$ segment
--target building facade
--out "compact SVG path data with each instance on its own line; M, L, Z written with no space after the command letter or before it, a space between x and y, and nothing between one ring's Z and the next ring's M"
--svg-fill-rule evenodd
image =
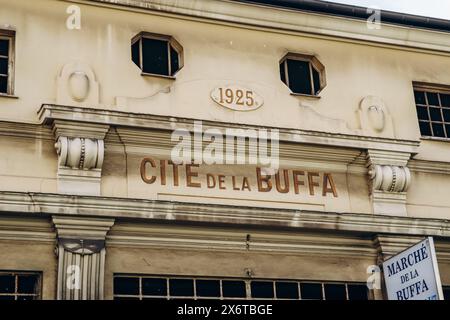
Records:
M213 0L94 0L90 1L22 0L0 0L0 299L144 299L148 298L385 299L385 293L375 268L392 255L431 235L434 239L442 284L447 296L450 283L450 22L390 13L381 22L358 15L364 9L341 5L298 4Z

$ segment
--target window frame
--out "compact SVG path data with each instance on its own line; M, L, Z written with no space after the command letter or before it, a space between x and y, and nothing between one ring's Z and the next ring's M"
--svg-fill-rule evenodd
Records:
M442 94L450 95L450 85L439 84L419 82L413 82L413 95L417 91L423 92L425 95L426 104L417 104L414 97L414 104L416 111L416 115L417 123L419 127L420 137L421 140L430 140L444 142L450 142L450 132L447 132L446 125L450 125L450 122L446 122L444 118L443 109L450 110L450 108L442 106L442 102L440 96ZM440 111L441 115L443 121L435 121L431 120L430 110L430 106L428 102L428 97L426 93L434 93L438 94L439 106L431 106L435 108L438 107ZM447 137L434 136L433 128L432 127L432 123L437 123L442 124ZM417 106L425 107L427 108L428 116L429 120L420 120L417 111ZM422 132L420 130L420 122L427 122L430 126L432 136L422 135Z
M365 283L359 282L332 281L310 280L276 279L266 278L243 278L221 277L170 275L138 274L130 274L114 273L113 278L113 283L115 278L135 278L139 279L139 294L115 294L113 285L113 299L117 298L148 299L155 299L176 300L180 299L205 300L285 300L293 301L309 299L302 299L301 284L321 284L322 300L326 300L325 289L325 285L335 284L345 286L346 296L346 301L349 301L349 286L354 285L365 285ZM147 295L143 294L142 285L144 278L162 279L166 279L166 295ZM194 296L172 296L170 293L170 286L169 284L171 279L177 279L192 280ZM197 296L197 280L218 280L220 287L220 297ZM246 297L223 297L223 281L244 281ZM273 288L273 298L257 298L252 297L251 283L254 281L259 282L272 282ZM277 283L295 283L297 286L298 299L278 298L276 286ZM372 300L373 298L369 289L367 289L367 300Z
M9 41L8 56L0 56L0 57L8 59L8 69L6 77L7 77L7 93L0 92L0 97L15 97L14 94L15 89L14 85L15 81L15 42L16 34L15 30L0 29L0 39Z
M172 36L143 31L135 35L131 40L131 47L138 41L140 42L139 47L139 67L141 71L141 76L151 76L176 80L176 74L182 69L184 65L183 48L179 42ZM163 41L167 42L168 66L168 71L169 75L165 75L161 74L144 72L143 67L143 56L142 52L143 48L142 40L143 38ZM172 75L171 56L171 46L178 54L179 67L177 71Z
M1 293L0 291L0 296L14 296L16 302L20 296L36 297L32 300L42 300L42 296L43 276L42 272L38 271L31 271L11 270L0 270L0 276L15 276L15 288L14 293ZM32 294L26 293L17 293L18 287L18 276L26 276L31 275L37 276L36 292Z
M314 98L320 98L319 94L323 91L327 84L326 79L325 67L318 59L316 56L307 54L287 52L279 62L279 67L283 64L285 81L281 79L284 84L288 87L291 92L291 95L296 96L302 96ZM289 85L289 72L288 67L287 60L294 60L299 61L308 62L309 68L309 73L311 89L311 94L297 93L292 91ZM320 87L316 94L313 72L312 69L314 68L318 72L319 76L320 83Z

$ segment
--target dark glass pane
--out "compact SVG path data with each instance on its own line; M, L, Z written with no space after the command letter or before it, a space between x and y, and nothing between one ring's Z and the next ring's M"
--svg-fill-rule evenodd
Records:
M7 93L7 84L8 78L6 77L0 76L0 93Z
M433 135L436 137L445 137L444 128L442 124L432 123Z
M173 296L182 296L193 297L194 295L194 289L193 280L191 279L170 279L169 281L170 295Z
M424 92L418 91L414 91L415 100L416 104L421 104L425 105L426 103Z
M196 280L196 292L197 296L202 297L220 297L220 281L218 280Z
M243 281L233 281L223 280L222 283L223 297L238 298L245 298L246 296L246 291L245 282Z
M288 67L289 87L295 93L312 95L311 80L309 65L309 62L304 61L292 60L287 60Z
M440 108L433 108L431 107L429 108L431 120L433 121L437 121L442 122L442 118Z
M167 41L142 38L143 48L142 47L143 54L143 72L164 75L169 75L168 70L168 45Z
M114 294L140 295L139 294L139 280L138 278L126 277L115 277L114 280Z
M15 291L15 276L9 275L1 275L0 278L0 293L14 293Z
M314 93L315 94L317 95L320 90L320 75L318 71L314 68L312 68L313 72L313 74L314 90L315 90Z
M4 56L8 56L9 54L9 40L3 39L1 39L0 42L0 55Z
M438 94L436 93L427 93L428 103L430 105L438 106L440 105L439 103Z
M141 68L140 63L140 42L139 40L132 44L131 49L132 61L140 68Z
M36 298L33 296L18 296L17 300L26 301L30 300L34 300Z
M15 300L15 296L0 296L0 300Z
M346 300L346 290L345 285L341 284L325 284L325 299L328 300Z
M301 291L301 299L304 300L322 300L322 288L321 284L309 283L301 283L300 287Z
M420 131L422 136L432 136L431 127L430 129L430 124L427 122L419 122Z
M272 298L274 297L274 293L273 282L261 281L252 281L251 284L251 296L254 298Z
M440 94L441 101L441 105L445 107L449 107L450 109L450 95L448 94Z
M445 126L447 134L447 138L450 138L450 124L446 124Z
M0 58L0 74L2 74L7 75L8 73L8 59L6 58Z
M285 282L276 282L276 294L277 298L282 299L299 299L298 285L297 283Z
M427 107L422 107L418 106L416 107L419 120L429 120L429 116L428 114Z
M167 280L162 278L143 278L142 281L142 291L143 295L147 295L166 296L167 294Z
M348 285L348 292L349 300L368 300L368 290L366 285Z
M283 63L280 63L280 77L282 81L282 82L286 84L286 80L285 67L285 62L281 62Z
M450 288L444 288L443 292L444 296L444 300L450 300Z
M442 109L444 118L445 123L446 122L450 122L450 109Z
M37 283L38 279L37 275L24 275L18 277L18 293L35 293Z
M170 49L171 59L170 64L171 62L171 75L173 76L179 69L179 55L177 51L171 46Z

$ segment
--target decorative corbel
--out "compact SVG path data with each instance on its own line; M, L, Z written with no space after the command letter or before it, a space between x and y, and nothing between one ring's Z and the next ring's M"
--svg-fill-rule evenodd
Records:
M367 155L367 163L369 182L370 195L374 214L378 214L398 216L407 216L406 205L406 199L407 191L411 183L411 174L407 164L411 155L407 153L396 152L390 151L368 150Z
M102 168L104 157L104 138L110 126L97 124L67 121L55 120L53 123L53 129L56 140L55 147L58 157L58 192L62 193L84 195L100 195L100 189Z

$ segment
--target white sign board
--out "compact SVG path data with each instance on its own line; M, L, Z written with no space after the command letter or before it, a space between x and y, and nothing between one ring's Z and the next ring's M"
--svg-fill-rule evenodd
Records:
M443 300L443 293L438 268L433 239L434 238L430 237L421 242L390 258L383 263L383 269L388 298L390 300Z

